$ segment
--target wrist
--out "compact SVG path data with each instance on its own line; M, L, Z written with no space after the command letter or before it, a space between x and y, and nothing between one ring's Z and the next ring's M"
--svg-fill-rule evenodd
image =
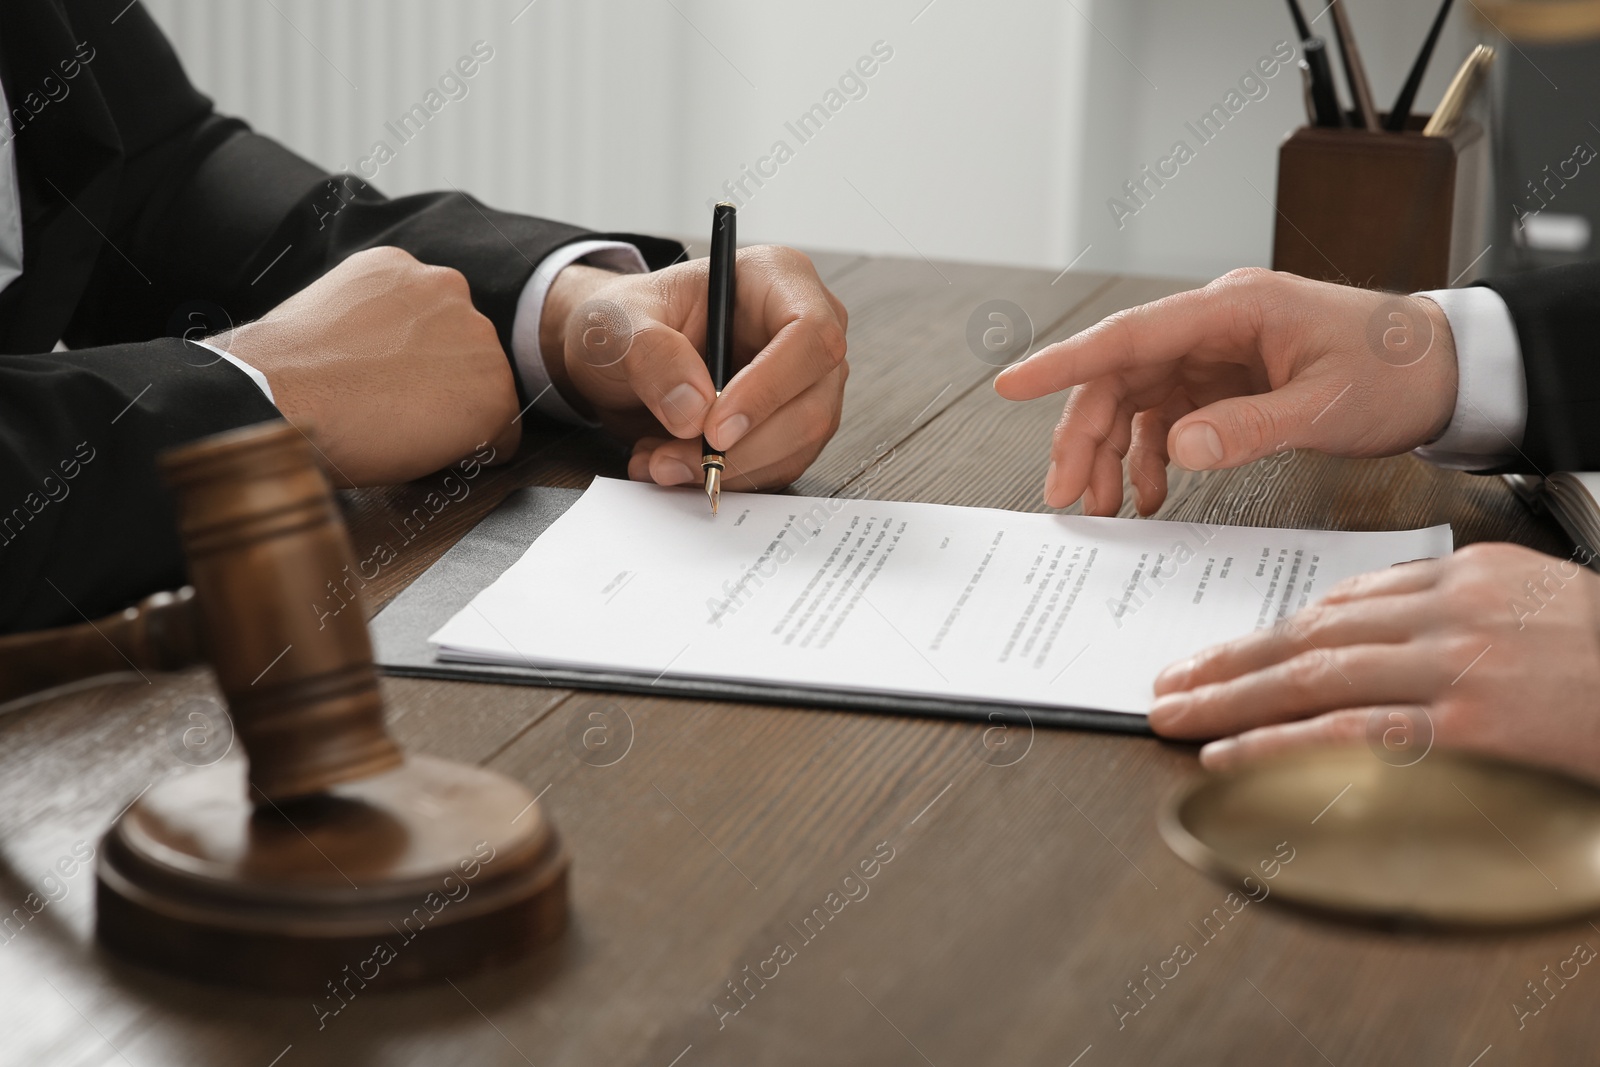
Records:
M1459 370L1455 343L1449 319L1440 304L1425 296L1418 295L1412 297L1424 312L1432 330L1431 348L1418 365L1428 377L1423 396L1429 397L1429 422L1424 443L1435 441L1444 433L1451 423L1456 408L1459 388Z
M252 368L266 380L269 395L283 417L305 430L321 425L315 403L318 390L302 387L305 366L303 361L296 358L299 348L305 344L305 338L289 324L270 316L224 330L203 339L203 343L220 350Z
M558 273L547 291L540 315L538 340L541 358L549 378L558 392L570 401L583 398L582 390L573 381L567 367L565 349L568 327L577 310L617 275L611 271L582 264L570 264ZM593 412L582 412L587 418Z

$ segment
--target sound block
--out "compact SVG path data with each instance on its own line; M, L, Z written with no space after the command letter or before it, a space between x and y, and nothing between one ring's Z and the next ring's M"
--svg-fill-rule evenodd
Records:
M398 768L288 803L247 796L246 764L233 758L158 783L134 802L103 837L97 874L97 935L108 948L131 961L189 977L318 996L333 1010L369 984L383 990L517 960L558 935L566 925L568 857L556 832L522 784L478 767L411 755Z

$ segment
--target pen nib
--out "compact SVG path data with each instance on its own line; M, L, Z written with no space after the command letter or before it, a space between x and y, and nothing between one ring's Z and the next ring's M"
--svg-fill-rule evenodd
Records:
M709 499L713 516L718 513L720 491L721 469L711 465L705 469L705 491Z

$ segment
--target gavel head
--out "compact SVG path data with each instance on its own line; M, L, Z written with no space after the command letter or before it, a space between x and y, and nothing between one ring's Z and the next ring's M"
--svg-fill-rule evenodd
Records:
M102 839L97 872L97 935L110 949L139 962L193 977L313 994L337 1014L336 982L355 971L390 987L513 960L558 936L566 922L568 857L557 834L524 784L484 769L423 756L405 758L386 732L373 658L345 528L309 440L281 421L230 432L180 448L162 459L176 504L204 642L249 764L230 758L156 782L130 804ZM348 607L328 610L330 586Z
M360 584L345 528L309 440L287 422L270 422L200 441L167 454L161 464L177 496L178 523L199 610L206 650L249 759L250 782L260 801L281 801L319 792L337 783L376 774L399 765L403 755L386 733L371 644L356 590ZM336 613L326 610L330 590L355 602Z

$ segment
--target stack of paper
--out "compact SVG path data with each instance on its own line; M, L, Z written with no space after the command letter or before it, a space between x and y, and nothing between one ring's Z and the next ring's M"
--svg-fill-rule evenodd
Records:
M1032 706L1091 708L1138 714L1148 711L1154 675L1169 662L1289 616L1343 577L1452 551L1450 528L1372 533L1280 530L1013 512L916 503L725 493L715 518L700 491L601 479L510 568L431 637L440 659L707 679Z

